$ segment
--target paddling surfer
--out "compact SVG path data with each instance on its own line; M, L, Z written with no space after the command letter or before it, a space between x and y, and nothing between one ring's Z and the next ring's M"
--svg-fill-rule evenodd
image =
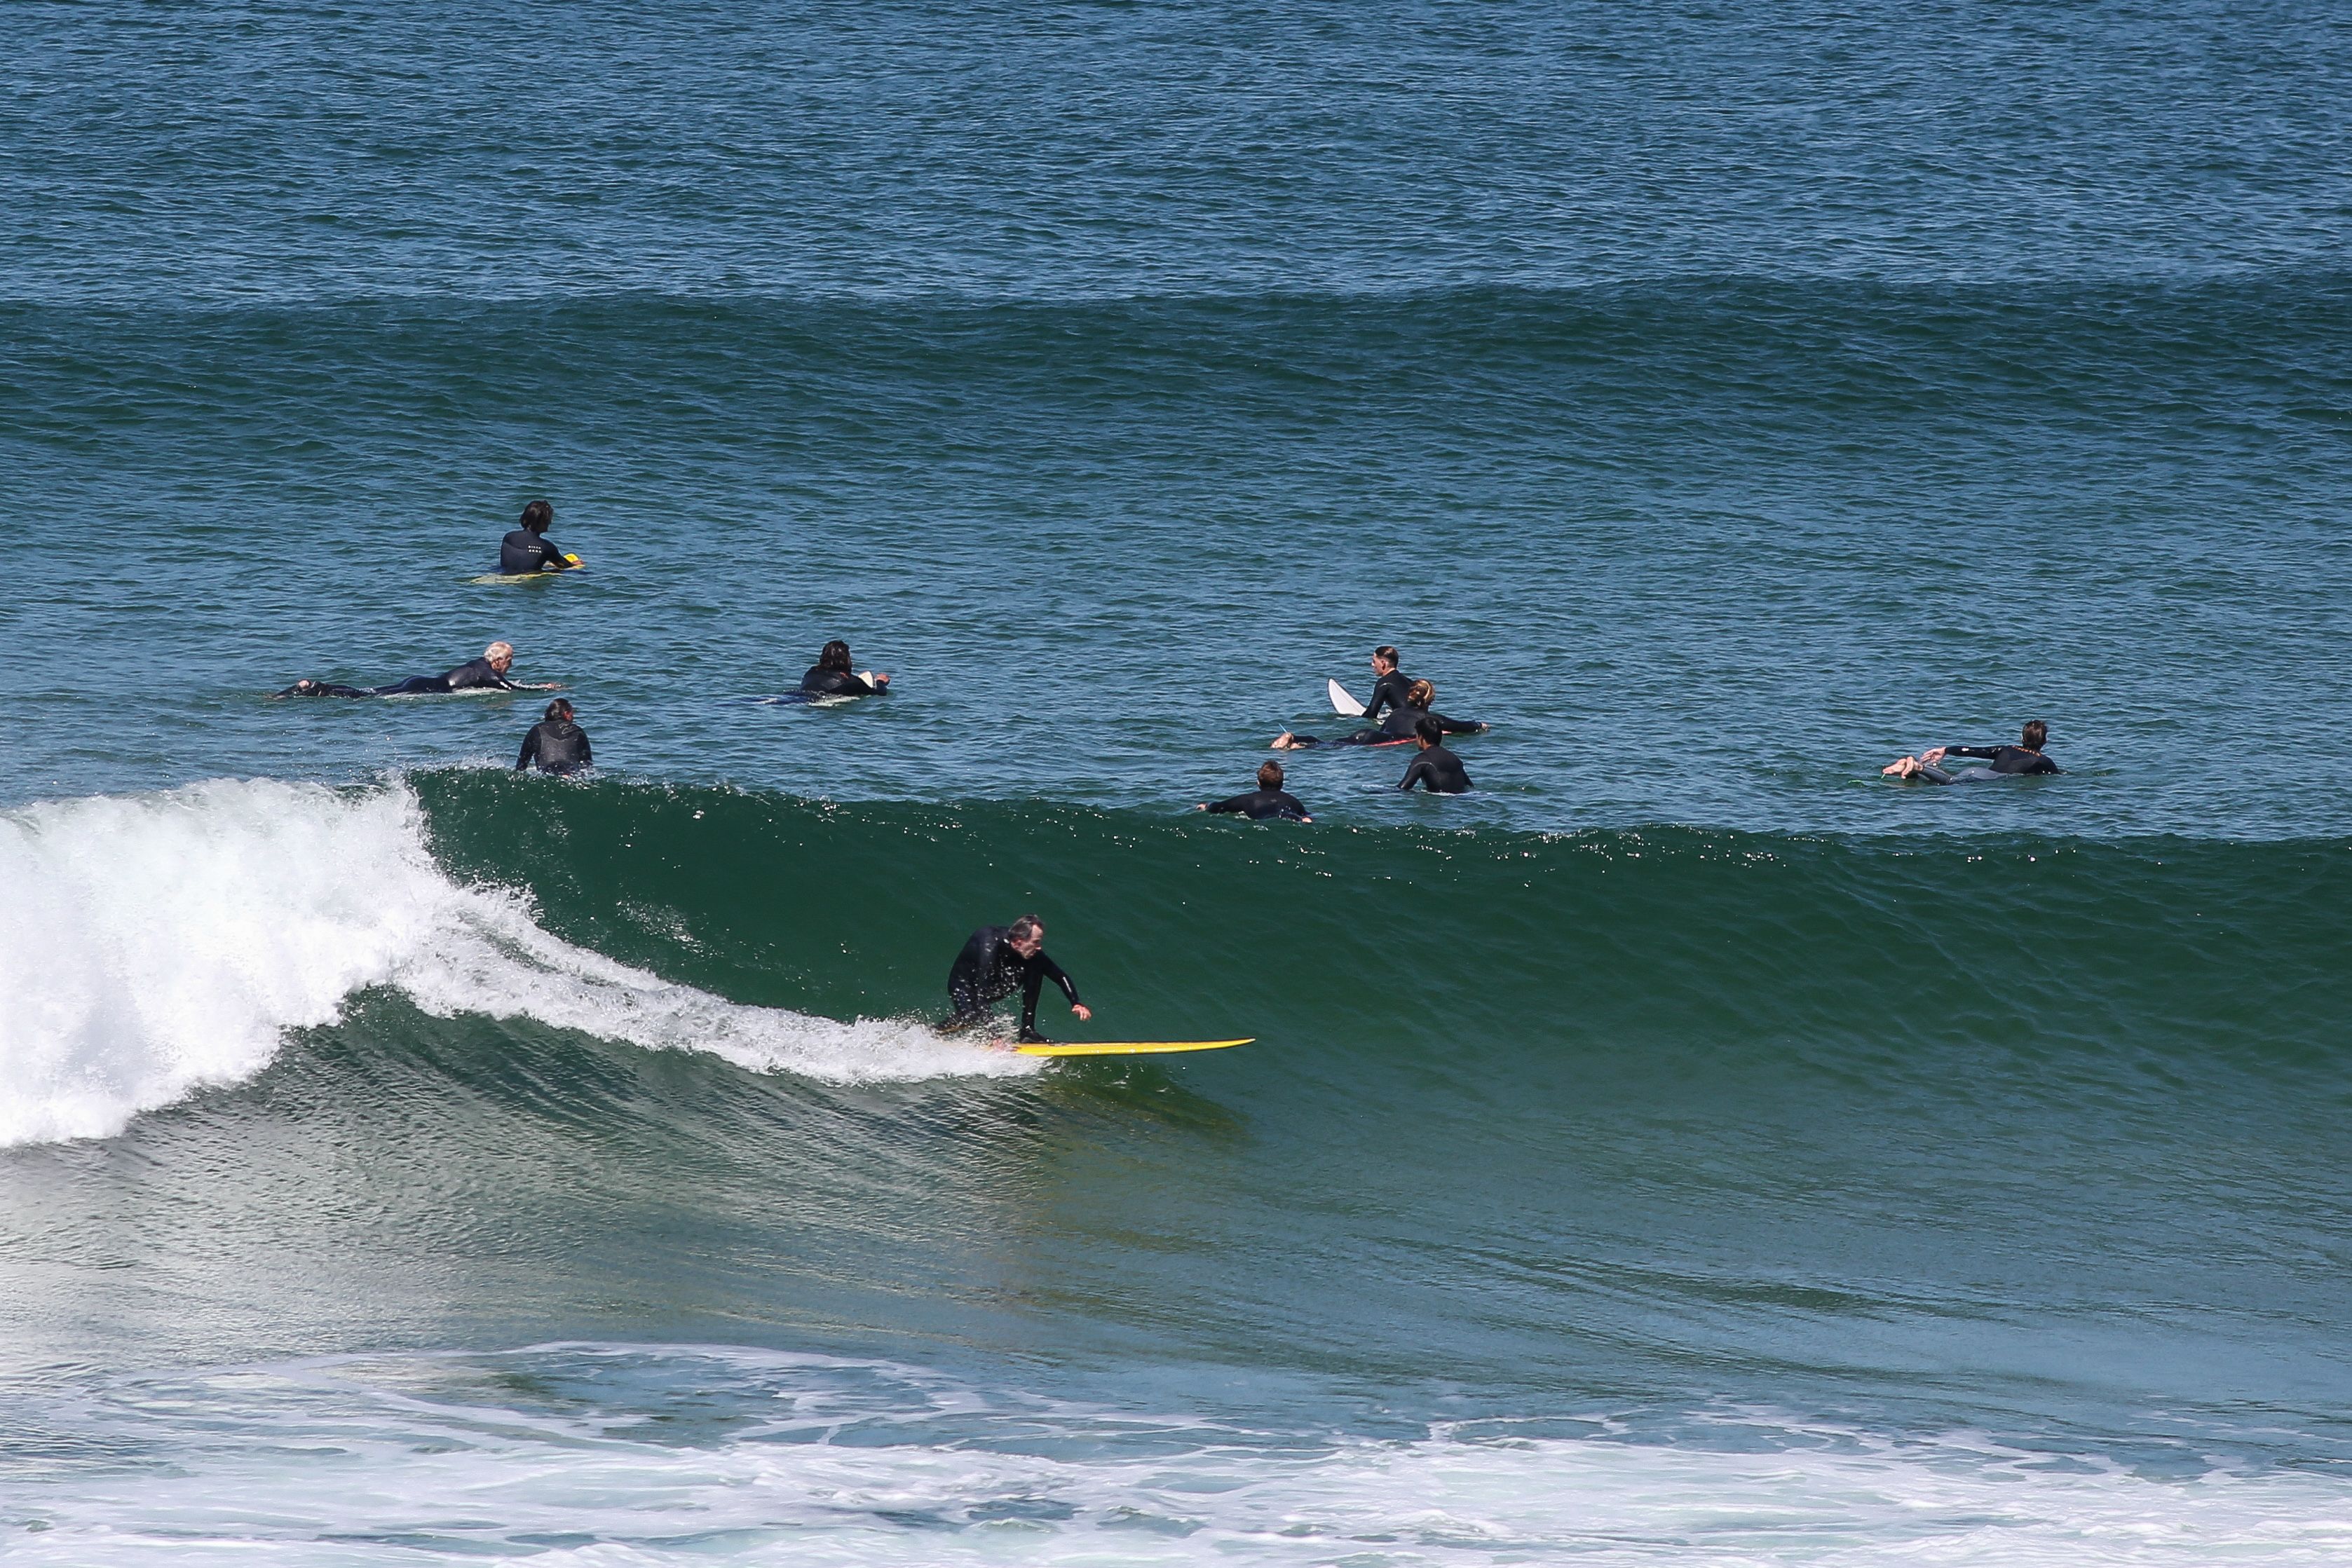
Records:
M1434 721L1444 734L1467 734L1483 732L1492 727L1484 722L1459 720L1431 712L1436 693L1433 684L1426 680L1413 680L1407 685L1403 697L1379 725L1359 729L1348 735L1327 740L1286 730L1269 744L1272 749L1297 749L1333 746L1382 746L1402 744L1412 739L1423 720Z
M305 678L275 694L278 697L333 696L349 698L445 694L475 689L492 689L507 691L560 689L560 683L519 683L507 678L516 654L512 644L502 641L489 644L482 656L437 675L419 675L379 687L361 688Z
M1260 766L1256 776L1259 788L1254 792L1238 795L1218 802L1199 804L1194 810L1212 813L1240 814L1253 820L1279 819L1307 822L1314 821L1298 800L1283 789L1285 773L1279 763L1270 760Z
M958 1032L986 1021L994 1004L1018 990L1023 998L1018 1040L1022 1043L1045 1043L1034 1023L1043 982L1050 977L1067 998L1072 1011L1081 1021L1091 1019L1091 1010L1080 1001L1073 981L1043 950L1045 928L1039 917L1025 914L1009 925L979 928L971 935L951 967L948 985L953 1012L937 1026L941 1032Z
M2046 723L2036 719L2023 725L2020 745L1987 747L1953 746L1932 748L1915 758L1906 756L1883 768L1881 775L1906 779L1920 779L1937 784L1985 781L2004 777L2057 775L2063 771L2042 749L2047 739ZM1938 766L1948 756L1986 759L1991 765L1950 772Z

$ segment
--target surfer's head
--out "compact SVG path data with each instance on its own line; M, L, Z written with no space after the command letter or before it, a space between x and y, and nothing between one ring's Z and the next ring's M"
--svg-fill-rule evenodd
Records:
M1407 690L1407 701L1410 706L1426 711L1433 706L1435 695L1433 684L1425 679L1412 681Z
M1256 775L1258 785L1264 789L1278 789L1282 787L1285 778L1284 770L1278 763L1270 760L1261 765Z
M572 704L567 699L559 697L551 701L544 710L543 718L547 720L568 720L573 717L575 711Z
M551 504L544 499L534 499L527 504L520 515L520 527L535 534L544 534L551 525L553 517Z
M1418 748L1424 749L1442 744L1444 729L1433 717L1424 716L1415 723L1414 735Z
M825 644L821 652L818 667L828 671L849 672L852 666L852 654L848 644L845 641L835 640Z
M1374 650L1371 655L1372 667L1376 674L1382 675L1393 673L1400 663L1398 650L1392 646L1384 645Z
M1024 957L1033 957L1041 950L1045 930L1042 921L1034 915L1023 915L1008 927L1008 944Z
M2021 745L2027 749L2040 751L2047 740L2047 726L2042 720L2028 721L2022 727Z
M483 658L499 673L504 674L513 662L516 649L509 643L500 640L487 646Z

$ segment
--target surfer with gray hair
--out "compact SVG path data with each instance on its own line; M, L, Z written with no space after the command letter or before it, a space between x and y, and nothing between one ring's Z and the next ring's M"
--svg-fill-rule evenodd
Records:
M446 694L474 689L519 690L561 690L560 683L519 683L509 679L507 674L515 660L514 645L503 641L489 643L482 656L437 675L420 675L385 685L364 689L304 678L274 695L279 697L316 696L361 697Z
M1046 1043L1034 1028L1034 1017L1044 981L1050 977L1067 998L1072 1012L1082 1021L1092 1018L1067 974L1043 951L1045 925L1035 915L1024 915L1008 925L979 928L967 941L951 967L948 984L953 1012L937 1026L941 1032L957 1032L985 1021L996 1002L1020 990L1023 1001L1018 1039L1021 1043Z

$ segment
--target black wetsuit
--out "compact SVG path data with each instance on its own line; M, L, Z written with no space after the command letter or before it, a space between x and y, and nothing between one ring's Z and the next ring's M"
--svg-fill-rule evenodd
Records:
M1373 746L1396 744L1413 740L1419 721L1423 717L1434 718L1444 734L1473 734L1487 727L1481 722L1456 720L1404 705L1393 707L1384 721L1376 727L1360 729L1350 734L1327 740L1308 736L1293 736L1294 742L1300 747L1325 746Z
M2017 745L2003 745L1990 747L1950 747L1945 748L1945 755L1986 759L1991 762L1990 772L2001 776L2057 774L2063 771L2046 754Z
M803 693L810 696L879 695L887 689L869 684L852 672L828 669L821 665L814 666L804 674L801 687Z
M416 676L390 685L375 688L373 694L376 695L443 694L472 689L516 690L520 688L498 671L487 658L477 658L436 676Z
M1033 957L1025 958L1010 946L1009 926L991 926L973 932L951 967L948 984L953 1012L940 1028L962 1028L983 1019L993 1003L1019 989L1023 997L1020 1035L1024 1040L1035 1040L1034 1017L1043 982L1051 977L1074 1007L1080 1001L1073 981L1042 949Z
M1409 706L1409 693L1413 681L1398 669L1378 678L1361 716L1368 724L1379 724L1383 706L1395 710L1403 710Z
M1211 813L1238 813L1254 820L1277 819L1306 821L1308 815L1302 804L1295 797L1280 789L1263 788L1253 792L1237 796L1206 806L1205 810Z
M593 765L589 737L572 718L544 719L528 731L515 768L520 771L535 764L542 773L566 776Z
M462 690L486 688L514 691L520 688L498 672L486 658L477 658L438 675L420 675L383 686L365 688L313 681L299 681L276 695L282 696L309 696L362 697L415 695L440 695Z
M517 528L503 537L500 548L500 573L510 575L527 574L545 570L564 570L569 566L559 548L530 529Z
M1952 772L1923 762L1916 775L1937 784L1986 781L2004 777L2060 774L2063 771L2046 755L2020 746L2009 745L1990 747L1947 747L1944 755L1990 759L1991 768L1974 768Z
M1467 773L1458 757L1441 745L1432 745L1422 751L1409 767L1397 789L1410 792L1418 783L1435 793L1456 794L1469 791L1472 786Z

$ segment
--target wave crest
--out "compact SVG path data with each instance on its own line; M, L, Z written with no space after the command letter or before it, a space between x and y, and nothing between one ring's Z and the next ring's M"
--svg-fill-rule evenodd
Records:
M739 1005L565 943L539 926L528 898L497 887L460 885L433 862L416 798L404 784L360 792L268 780L213 781L159 795L54 801L0 815L0 1145L113 1135L139 1113L257 1073L273 1060L287 1030L332 1024L352 995L376 985L397 987L429 1012L530 1019L648 1048L708 1051L746 1067L845 1082L1034 1071L1034 1062L946 1043L919 1025L889 1019L842 1023L783 1009Z

